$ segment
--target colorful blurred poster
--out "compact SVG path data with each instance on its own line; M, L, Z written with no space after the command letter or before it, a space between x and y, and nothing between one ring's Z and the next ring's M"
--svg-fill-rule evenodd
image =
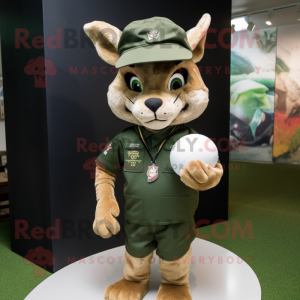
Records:
M275 104L274 131L273 162L288 163L300 164L300 24L278 27L277 50L276 77Z
M275 82L276 50L277 30L275 27L261 30L258 29L253 32L245 30L233 34L231 57L231 86L230 115L230 137L231 143L230 156L230 160L256 161L272 162L273 152L272 148L273 140L274 110Z

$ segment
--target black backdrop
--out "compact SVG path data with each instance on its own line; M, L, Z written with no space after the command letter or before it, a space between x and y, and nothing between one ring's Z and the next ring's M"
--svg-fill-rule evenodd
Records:
M49 271L56 271L68 264L73 259L79 259L98 252L124 244L124 231L106 241L93 234L92 225L96 203L94 185L93 159L98 156L102 147L120 131L130 124L115 117L108 106L106 96L108 87L115 77L116 70L99 58L94 47L82 30L83 24L96 20L108 22L122 30L130 21L157 16L163 16L169 18L186 30L195 26L204 13L209 13L212 17L211 30L207 37L207 43L211 46L205 52L204 57L199 64L202 68L202 76L209 91L210 102L202 117L188 124L200 133L220 141L225 140L221 143L220 160L225 166L224 175L219 185L214 189L200 193L200 201L195 220L207 219L211 222L228 218L228 154L226 150L229 133L229 110L230 82L229 73L225 68L230 66L230 48L225 46L230 43L230 33L222 34L225 28L230 28L231 8L231 0L217 2L211 1L201 2L194 0L186 2L171 0L166 1L154 0L147 4L136 0L125 1L67 0L45 0L41 2L36 0L18 0L19 5L9 3L1 4L2 51L7 143L9 170L9 189L11 205L12 250L23 256L30 250L39 246L51 250L56 263L52 266L46 266ZM54 66L46 65L51 69L47 77L47 87L37 87L34 80L39 80L39 75L34 79L34 71L25 72L24 68L31 59L35 59L40 56L52 61ZM56 224L59 232L58 239L50 239L41 233L39 239L33 238L31 230L38 226L45 229ZM123 211L124 200L122 195L124 180L121 174L117 179L116 196ZM26 40L30 48L22 41L18 49L17 42L19 33L15 28L26 28L30 36ZM21 233L18 239L15 233L19 231L20 223L28 222L27 239ZM36 36L42 36L46 39L44 48L38 44ZM122 212L119 219L122 229L124 220ZM21 33L21 37L27 34Z

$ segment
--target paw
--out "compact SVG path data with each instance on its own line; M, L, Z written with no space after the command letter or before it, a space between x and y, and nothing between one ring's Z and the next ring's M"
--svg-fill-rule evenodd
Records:
M111 219L113 218L109 219L95 219L93 225L93 229L94 233L102 237L103 238L109 238L113 235L117 234L120 230L120 226L118 221L115 218Z
M161 283L156 299L157 300L192 300L192 296L191 296L189 284L185 285L181 285L181 286L162 283Z
M186 168L182 169L180 173L181 179L186 185L196 190L203 191L212 188L217 185L220 181L223 174L223 170L222 165L218 163L215 168L208 165L206 165L202 162L198 160L199 161L190 161Z
M98 202L95 215L95 219L93 225L93 229L95 233L103 238L108 238L116 234L120 231L120 227L119 223L116 218L119 214L119 208L117 203L114 199L110 199L107 201L102 201Z
M143 299L143 298L147 292L149 287L149 283L142 283L129 281L123 278L115 283L114 283L106 288L104 296L105 300L139 300Z

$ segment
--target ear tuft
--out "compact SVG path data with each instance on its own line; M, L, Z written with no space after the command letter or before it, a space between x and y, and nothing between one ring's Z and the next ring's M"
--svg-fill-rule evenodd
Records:
M211 16L207 13L202 16L202 17L196 26L187 32L188 39L189 43L192 48L193 52L193 58L192 58L195 63L199 62L203 56L204 52L204 48L207 31L210 25L211 21Z
M119 29L107 23L99 21L95 21L90 23L85 24L83 28L85 32L93 42L98 53L101 58L106 62L114 66L119 58L118 49L117 51L119 41L122 33Z

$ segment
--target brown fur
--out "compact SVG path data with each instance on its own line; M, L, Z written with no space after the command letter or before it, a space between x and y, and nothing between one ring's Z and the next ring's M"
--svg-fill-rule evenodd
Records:
M153 252L146 256L142 258L136 258L132 256L126 251L125 254L125 265L123 273L123 277L127 280L132 281L143 283L145 283L149 282L150 278L151 271L150 267L153 256Z
M116 218L120 212L119 207L114 194L115 181L115 177L109 174L97 167L96 170L96 178L95 182L96 192L97 201L98 201L95 214L95 218L94 222L93 227L94 232L104 238L109 238L113 234L117 234L120 230L120 226Z
M191 262L192 249L190 248L186 254L177 260L173 261L167 261L161 260L160 267L162 274L161 284L158 292L156 300L190 300L192 299L190 291L189 282L189 270Z
M207 106L208 102L208 90L203 81L196 64L191 59L183 61L177 65L173 62L167 62L145 63L137 64L134 69L127 66L120 69L115 79L109 88L108 97L110 106L115 115L124 120L147 127L154 130L159 130L167 126L186 123L195 119L201 115ZM188 72L188 79L186 84L182 87L176 90L168 90L168 82L173 73L181 68L185 68ZM127 72L134 73L139 79L144 90L140 93L130 90L126 85L124 77ZM144 103L149 98L159 98L163 100L163 104L156 113L157 119L165 121L154 121L154 114ZM186 105L190 106L186 110L182 110ZM174 102L178 95L178 99Z
M157 300L192 300L192 298L189 284L178 286L170 284L167 284L161 283L156 299Z
M192 60L196 63L200 61L202 59L204 52L204 46L206 38L207 30L209 26L211 19L209 15L205 14L198 23L195 27L188 32L188 40L193 50L193 56Z
M222 166L219 162L214 169L210 166L207 166L198 160L199 161L190 161L186 168L182 169L180 173L181 179L186 185L194 189L199 191L203 191L215 187L219 183L221 178L223 174L223 170Z
M117 50L117 46L122 32L115 27L107 23L99 21L95 21L84 25L84 29L86 33L90 38L92 40L99 55L103 60L112 65L116 65L115 64L119 58L119 55Z
M141 283L127 280L123 278L122 279L114 283L106 288L104 296L105 300L139 300L143 299L143 298L147 292L149 287L149 283Z
M140 300L144 297L148 290L149 286L150 275L151 271L150 266L153 255L153 253L151 253L147 256L143 258L136 258L129 255L128 252L125 252L125 261L126 261L123 273L123 279L120 280L107 287L105 291L105 299L108 300L114 299L127 300Z
M191 258L192 250L190 247L189 249L186 254L185 254L180 258L176 260L170 261L161 260L160 265L160 269L162 273L162 277L161 282L166 284L179 285L185 285L189 283L189 270L191 262Z

